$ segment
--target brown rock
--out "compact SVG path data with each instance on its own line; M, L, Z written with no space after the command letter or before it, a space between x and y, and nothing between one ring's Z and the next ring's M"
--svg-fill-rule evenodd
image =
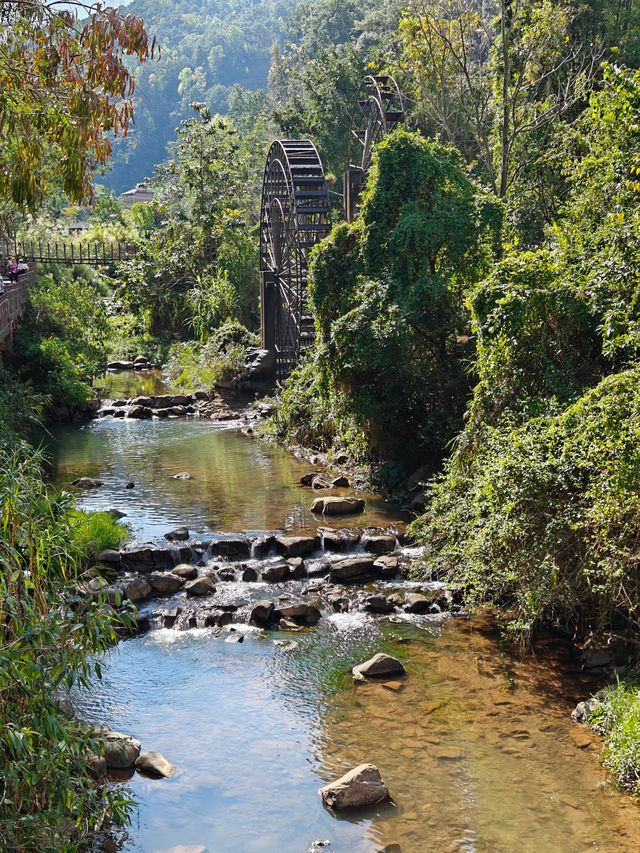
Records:
M389 798L389 792L376 766L372 764L361 764L348 772L337 780L321 788L320 793L324 805L331 809L336 810L374 805Z
M184 588L188 595L195 596L204 596L213 594L216 592L216 588L211 578L207 576L203 576L187 582Z

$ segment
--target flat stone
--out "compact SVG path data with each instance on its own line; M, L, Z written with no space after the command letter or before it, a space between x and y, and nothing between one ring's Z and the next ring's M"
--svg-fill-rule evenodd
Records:
M189 539L189 531L187 527L183 526L166 533L165 538L170 541L185 541Z
M321 617L321 612L316 606L302 602L296 602L280 607L275 611L275 618L279 620L285 619L294 621L297 625L312 626L318 623Z
M134 364L132 361L124 360L115 360L107 363L107 369L112 370L128 370L133 369Z
M211 542L210 547L211 554L215 556L241 559L250 557L251 547L250 541L244 537L231 538L223 539Z
M184 588L188 595L195 596L204 596L213 594L216 592L216 588L211 578L207 576L203 576L187 582Z
M167 548L158 548L149 546L130 550L122 553L122 562L126 567L141 573L146 573L171 569L174 565L173 552Z
M571 729L569 733L571 738L575 745L581 749L585 749L593 745L595 741L594 735L590 731L589 729L581 727L576 727Z
M385 678L396 675L404 675L406 671L402 663L397 659L385 653L378 653L366 661L353 667L353 673L354 677L361 680L368 677L381 678Z
M350 484L349 480L344 476L341 475L336 477L332 480L331 485L334 488L349 488Z
M269 582L277 582L282 581L288 578L290 574L290 568L288 564L282 561L281 563L277 563L267 566L261 573L262 580Z
M329 573L332 581L345 584L352 583L375 577L379 574L378 570L374 568L374 557L366 555L358 555L343 559L333 564L330 568Z
M186 472L179 472L179 473L172 476L172 479L184 481L192 479L192 475L190 473L185 471Z
M186 563L177 565L170 573L185 580L192 580L198 576L198 572L196 567Z
M149 776L153 778L166 778L172 776L176 769L175 766L168 761L161 753L154 751L149 751L140 754L135 763L136 770L143 775Z
M251 609L249 619L249 623L265 629L269 625L273 618L274 610L274 603L268 600L259 600L254 603Z
M302 631L303 627L291 619L283 618L278 622L279 629L285 631Z
M370 806L383 801L389 798L389 791L382 778L377 767L372 764L362 764L349 771L337 780L321 788L319 792L324 805L330 809L337 810Z
M307 556L314 552L318 546L318 542L315 537L301 536L277 536L276 541L277 551L287 557L302 557Z
M365 533L362 538L362 545L365 550L379 555L392 553L396 548L396 537L390 534L374 533L369 534Z
M147 577L152 588L157 592L163 594L170 594L178 591L184 584L184 579L171 573L166 574L161 572L153 572Z
M364 510L365 504L364 499L341 497L328 496L315 498L311 506L311 512L328 515L337 515L358 513Z

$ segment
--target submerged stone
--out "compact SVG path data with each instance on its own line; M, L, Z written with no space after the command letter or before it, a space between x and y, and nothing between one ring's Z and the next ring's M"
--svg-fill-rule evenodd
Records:
M380 678L405 674L406 671L402 663L397 659L385 653L378 653L366 661L353 667L352 671L355 678L361 680L368 677Z

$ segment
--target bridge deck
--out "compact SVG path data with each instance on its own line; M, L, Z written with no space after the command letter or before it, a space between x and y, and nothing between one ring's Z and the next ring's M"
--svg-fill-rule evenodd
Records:
M36 270L32 270L21 275L16 283L4 282L4 291L0 296L0 350L4 350L11 345L14 331L25 309L28 289L36 281Z
M28 263L85 264L93 266L103 266L134 257L138 250L136 246L129 243L115 242L111 243L103 242L62 241L22 240L0 238L0 251L4 259L15 257L22 258Z

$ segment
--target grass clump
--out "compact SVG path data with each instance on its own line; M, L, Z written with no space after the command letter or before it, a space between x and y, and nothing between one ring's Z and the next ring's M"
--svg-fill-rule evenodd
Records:
M605 738L604 764L613 774L619 783L636 795L640 795L640 683L637 678L625 680L605 689L602 704L592 712L589 718L589 724Z
M92 560L101 552L107 549L117 549L123 545L130 536L130 531L126 525L118 521L108 512L87 512L79 510L71 510L69 515L73 536L73 545L84 562Z

